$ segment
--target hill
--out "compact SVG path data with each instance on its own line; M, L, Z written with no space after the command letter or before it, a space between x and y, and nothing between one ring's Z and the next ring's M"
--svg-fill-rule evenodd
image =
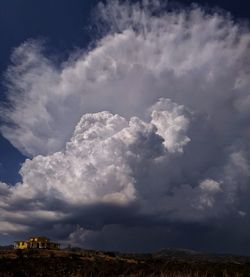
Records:
M232 276L243 277L250 276L250 257L227 255L220 255L206 254L185 250L166 249L152 254L126 254L115 252L107 252L76 249L66 250L15 250L0 250L0 277L29 277L48 276L52 277L57 276L67 277L94 276L145 276L194 277L213 277L211 276L226 277Z

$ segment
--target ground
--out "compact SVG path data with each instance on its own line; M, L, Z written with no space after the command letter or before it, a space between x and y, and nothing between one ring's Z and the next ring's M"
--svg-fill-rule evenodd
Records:
M176 250L166 250L151 254L125 254L114 252L108 252L73 249L52 251L48 250L0 250L0 277L25 277L48 276L52 277L57 276L67 276L71 277L90 276L145 276L194 277L227 277L231 276L244 277L250 276L250 257L245 257L225 255L215 255Z

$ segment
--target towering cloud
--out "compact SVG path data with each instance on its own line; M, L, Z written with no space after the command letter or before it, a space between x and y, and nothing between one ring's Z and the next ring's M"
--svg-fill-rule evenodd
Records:
M250 32L247 28L233 22L228 15L204 12L202 8L194 7L187 10L169 11L158 1L145 1L141 4L133 4L110 1L106 4L99 4L96 10L97 26L102 27L102 36L91 49L75 54L61 65L56 64L45 54L44 47L40 42L29 40L13 51L12 62L6 73L8 105L1 107L1 115L5 123L1 127L2 134L16 147L30 158L26 160L21 169L22 182L12 186L0 183L2 232L31 231L39 227L46 231L49 227L62 239L91 246L103 246L103 240L111 241L112 233L120 231L125 246L130 237L138 238L148 232L156 239L169 231L169 238L174 239L171 229L177 230L179 225L191 224L198 234L202 224L212 232L217 228L217 219L226 224L229 217L238 224L246 224L250 209L247 196L249 192L250 171L249 158L250 80L249 76ZM244 240L248 235L237 232L232 235Z
M152 107L151 121L147 123L134 116L129 121L118 115L112 115L109 111L83 115L76 127L72 138L66 145L66 150L45 156L40 155L26 161L21 168L22 182L13 187L2 184L2 194L6 195L5 204L8 208L10 202L14 204L24 202L26 207L30 205L42 215L45 209L47 213L50 202L56 200L71 206L82 206L100 204L112 204L120 206L131 204L144 198L142 194L148 189L146 183L140 181L140 176L145 167L157 163L162 164L170 154L182 152L184 145L190 141L185 135L189 120L184 116L184 108L168 100L162 99ZM61 207L54 206L55 212L60 211ZM149 195L145 195L145 201L150 201ZM139 192L138 185L143 192Z

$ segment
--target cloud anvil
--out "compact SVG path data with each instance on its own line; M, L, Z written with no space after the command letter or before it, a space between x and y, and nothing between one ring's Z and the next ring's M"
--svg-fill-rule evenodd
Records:
M151 233L152 245L155 238L169 232L166 243L184 236L185 232L197 233L197 239L208 233L213 238L219 238L225 229L234 221L244 229L250 227L247 223L249 207L248 201L250 176L249 153L250 86L249 65L250 28L233 21L229 16L222 13L207 13L199 5L186 10L170 11L158 1L144 1L136 4L109 1L105 4L99 4L96 9L96 23L103 31L102 36L90 48L75 53L66 61L58 66L46 52L46 46L38 40L28 40L13 51L12 62L5 73L7 105L2 105L0 110L2 119L1 132L16 148L29 158L23 164L20 171L22 181L12 186L0 182L0 232L13 234L32 231L40 226L46 233L49 228L64 241L92 246L102 245L103 241L111 241L112 233L120 229L122 238L119 247L125 247L130 238L132 243L142 234ZM242 243L250 237L243 231L235 232L233 227L230 234ZM121 212L120 218L115 213L115 209ZM224 228L218 222L224 223Z

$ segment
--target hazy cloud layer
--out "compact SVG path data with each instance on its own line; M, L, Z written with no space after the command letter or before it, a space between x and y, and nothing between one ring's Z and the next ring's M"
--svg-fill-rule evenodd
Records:
M66 241L96 247L105 245L104 240L110 241L113 233L121 230L124 246L133 235L135 240L142 234L146 236L146 229L157 240L167 233L172 240L185 241L181 239L185 232L206 234L212 238L219 238L222 232L217 222L225 222L224 227L229 226L228 217L239 226L247 226L250 209L248 202L250 174L249 153L250 88L249 61L250 31L246 28L234 23L229 16L215 13L208 14L197 7L186 11L164 12L160 2L153 1L130 5L112 1L98 6L96 13L104 35L91 50L76 54L63 64L57 66L44 52L44 46L36 41L28 41L16 49L12 56L12 63L6 73L8 88L9 105L1 108L2 119L7 123L1 126L2 133L16 147L31 158L24 163L21 170L22 182L10 187L0 182L1 231L6 233L21 232L31 232L39 228L45 232L52 228L52 233ZM237 237L238 244L248 240L250 235L234 229L230 237ZM183 230L183 234L173 235L179 229ZM138 242L137 249L144 248ZM188 232L185 226L191 226Z

